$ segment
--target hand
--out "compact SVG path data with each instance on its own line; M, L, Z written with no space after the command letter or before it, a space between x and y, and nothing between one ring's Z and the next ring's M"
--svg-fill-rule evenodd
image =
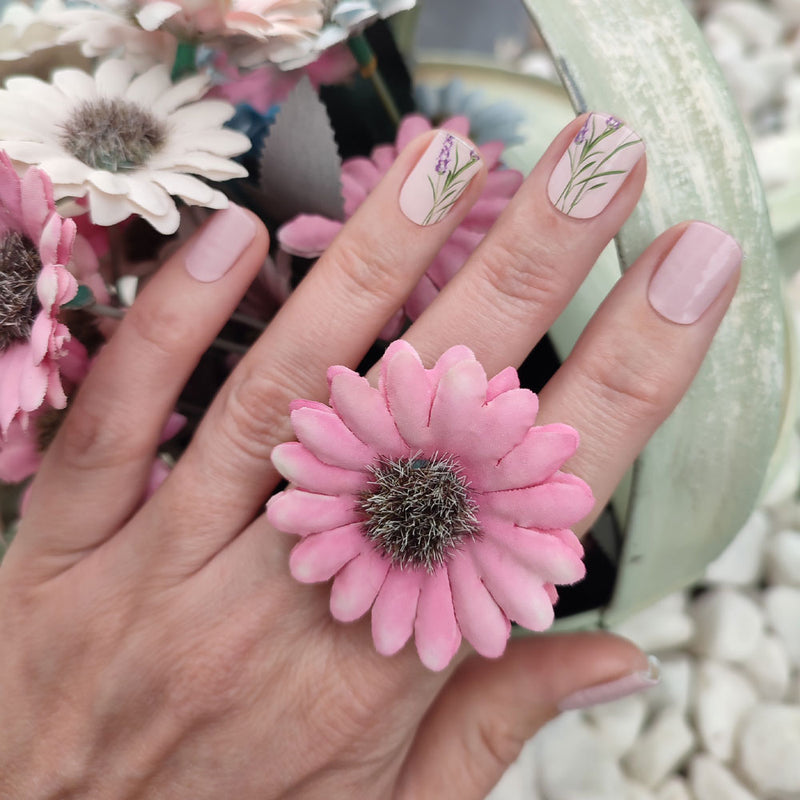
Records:
M226 382L171 476L149 501L141 503L161 430L189 374L249 285L264 258L268 236L257 220L238 208L221 213L157 272L92 368L35 480L27 512L0 571L0 798L345 798L482 798L529 739L573 692L647 668L644 655L630 643L602 633L512 639L503 659L485 660L463 648L449 668L435 674L421 666L412 644L390 659L375 654L367 620L346 626L330 619L327 586L300 586L288 573L289 538L266 524L262 506L280 479L268 459L273 446L291 438L286 406L295 397L327 399L325 371L333 363L355 367L479 195L486 173L482 167L445 219L423 227L409 220L397 202L401 187L434 134L413 140ZM619 281L562 367L541 393L538 424L560 421L577 427L583 443L566 467L592 486L598 514L629 465L690 384L736 287L739 249L710 225L683 225L662 234ZM548 195L550 176L569 144L582 134L585 116L560 133L479 248L404 336L430 363L451 344L468 344L491 375L522 360L550 326L636 203L646 175L643 157L590 205L571 216L555 208Z

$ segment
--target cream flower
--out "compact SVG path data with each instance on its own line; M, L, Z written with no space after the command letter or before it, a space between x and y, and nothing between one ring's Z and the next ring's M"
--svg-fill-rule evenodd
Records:
M0 61L12 61L21 59L37 51L56 45L61 28L51 20L51 16L65 10L61 0L44 0L35 9L25 2L10 2L0 13Z
M76 69L57 70L50 84L31 77L10 78L0 93L0 145L16 163L41 166L53 180L55 198L88 196L91 220L100 225L113 225L137 213L162 233L173 233L179 225L179 214L171 194L189 204L221 209L227 205L227 197L190 173L216 181L245 177L248 171L228 158L246 152L252 146L247 136L221 127L233 114L233 106L221 100L199 100L207 90L209 79L198 74L173 85L166 66L157 64L138 76L130 62L112 59L103 63L93 76Z

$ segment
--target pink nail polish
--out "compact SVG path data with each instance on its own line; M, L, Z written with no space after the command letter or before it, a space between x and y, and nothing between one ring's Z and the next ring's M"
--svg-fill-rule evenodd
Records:
M399 196L400 209L411 221L422 226L430 225L440 221L447 215L481 167L481 155L469 144L453 134L443 130L438 131L404 183Z
M638 135L614 116L608 114L594 113L589 116L554 169L548 184L548 196L556 208L571 217L581 219L597 216L608 204L620 188L630 172L645 152L645 146Z
M242 208L231 203L227 208L216 212L192 243L185 259L185 266L189 274L198 281L208 283L218 280L227 273L254 238L256 230L255 222Z
M561 711L584 708L619 699L659 684L661 669L659 660L654 656L648 656L648 669L630 673L618 679L579 690L562 699L558 706Z
M658 267L651 280L648 291L648 299L653 308L666 319L679 324L691 324L698 320L717 297L728 281L740 267L742 259L742 251L735 239L717 227L704 222L694 222L689 225Z

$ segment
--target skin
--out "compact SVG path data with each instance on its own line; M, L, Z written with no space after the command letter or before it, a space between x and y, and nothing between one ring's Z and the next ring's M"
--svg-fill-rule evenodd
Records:
M197 283L184 270L185 247L167 262L137 300L80 390L33 486L29 509L0 571L0 797L19 798L393 798L484 797L535 731L556 714L559 700L572 692L645 667L645 657L632 643L601 633L516 638L499 661L480 660L465 646L448 669L434 675L420 665L412 644L390 659L373 652L368 618L348 626L331 621L327 586L302 586L288 576L288 553L295 539L270 529L263 516L263 504L279 480L268 458L274 444L290 439L286 404L295 397L327 399L325 368L332 363L354 367L480 193L484 175L478 175L446 220L423 229L404 218L396 202L401 185L433 134L426 134L410 144L223 386L182 459L153 499L140 503L161 429L194 365L242 296L264 258L268 239L262 226L237 262L216 284ZM641 160L613 201L593 220L572 220L554 209L546 197L547 176L584 121L579 117L559 135L469 262L405 336L429 363L456 342L472 347L490 375L522 360L554 320L634 206L646 178ZM581 432L581 448L566 466L593 486L598 514L627 467L687 389L735 290L735 277L699 321L682 327L663 319L648 305L646 291L651 274L682 230L680 225L659 237L617 284L560 370L540 394L540 423L568 422Z

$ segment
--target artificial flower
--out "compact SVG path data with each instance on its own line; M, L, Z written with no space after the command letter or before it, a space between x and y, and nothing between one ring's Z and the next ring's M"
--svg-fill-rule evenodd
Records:
M44 0L35 8L24 2L12 2L5 6L0 14L0 61L13 61L21 59L37 51L55 46L60 33L60 28L50 17L64 10L63 0Z
M409 296L404 306L381 332L381 337L388 340L400 334L406 316L413 320L421 314L447 282L457 273L494 223L522 182L522 175L518 171L501 168L500 157L505 145L502 141L491 141L481 145L481 154L489 173L481 196L439 252L423 277ZM416 136L432 128L431 123L421 115L409 115L401 121L395 144L376 146L369 158L357 157L345 161L342 167L342 181L346 218L352 216L392 164L400 151ZM328 247L343 226L342 222L315 215L300 215L280 228L277 235L281 247L289 253L307 258L316 258ZM452 117L442 123L443 128L464 136L469 135L469 120L465 117Z
M77 291L77 282L65 266L70 262L76 231L75 223L56 214L51 182L47 175L39 169L28 169L20 179L7 155L0 151L0 376L0 435L4 436L13 420L37 409L46 401L53 407L62 408L66 402L59 372L59 365L70 331L57 319L61 306L73 298Z
M301 582L333 581L330 604L333 617L347 623L372 610L372 632L376 649L385 656L399 651L413 634L421 661L432 670L444 669L465 637L485 657L503 654L513 621L538 632L552 624L558 584L570 584L583 578L582 545L569 528L587 514L595 503L590 489L582 480L560 469L577 448L578 434L566 424L534 425L539 403L533 391L521 389L516 371L510 367L489 380L471 350L460 345L447 350L432 369L425 369L415 349L398 339L385 351L378 389L346 367L329 369L330 405L303 400L292 403L291 419L298 442L281 444L273 450L272 461L291 486L270 499L266 517L276 529L303 537L290 556L290 572Z
M227 197L188 172L216 181L247 176L245 168L228 159L251 148L247 136L221 127L234 113L232 105L220 100L197 100L208 90L208 78L198 74L173 84L166 65L157 64L138 76L130 62L113 58L101 64L93 76L76 69L56 70L50 83L27 77L10 78L0 93L0 144L16 163L40 165L52 179L56 198L87 196L92 222L110 226L136 213L164 234L176 231L180 218L172 194L189 204L218 208L227 207Z

